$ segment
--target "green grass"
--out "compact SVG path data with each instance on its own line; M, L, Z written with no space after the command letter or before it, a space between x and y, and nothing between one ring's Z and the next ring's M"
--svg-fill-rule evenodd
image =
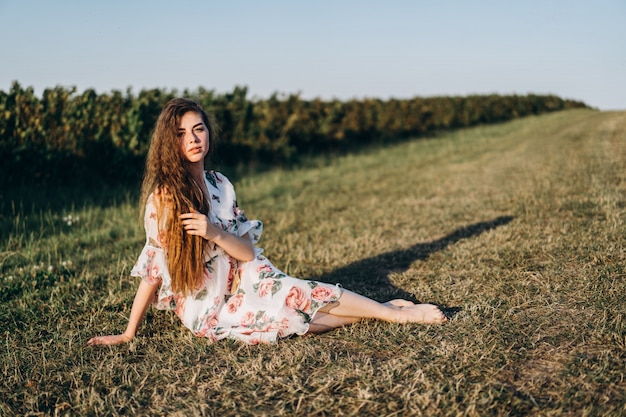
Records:
M37 190L16 197L7 192L0 202L0 320L4 338L0 356L0 415L390 415L626 415L626 283L626 113L573 110L465 130L310 164L307 168L245 176L237 181L238 200L248 215L266 223L261 245L275 265L296 276L335 282L381 301L398 296L441 304L457 314L444 326L397 325L367 321L320 336L293 338L268 346L248 346L229 341L211 344L185 330L172 313L150 310L138 337L126 346L89 348L84 345L90 336L124 331L137 281L127 276L145 240L138 221L135 191L109 189L100 191Z

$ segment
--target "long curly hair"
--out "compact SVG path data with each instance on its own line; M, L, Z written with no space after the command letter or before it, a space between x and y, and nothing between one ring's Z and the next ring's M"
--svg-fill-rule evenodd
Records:
M188 294L197 288L202 276L204 267L204 249L206 242L202 237L190 235L185 232L179 215L195 210L208 216L210 205L200 186L190 173L189 169L190 163L184 156L177 133L183 115L189 112L194 112L200 115L209 132L209 156L214 150L218 129L214 120L194 101L182 98L176 98L165 104L158 118L152 136L146 162L141 192L141 210L142 216L147 202L151 194L156 208L162 247L163 245L174 292Z

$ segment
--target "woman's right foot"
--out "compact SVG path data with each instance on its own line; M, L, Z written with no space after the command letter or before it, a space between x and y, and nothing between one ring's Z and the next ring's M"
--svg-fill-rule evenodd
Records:
M436 324L440 324L447 321L445 314L436 306L432 304L415 304L411 303L410 305L406 305L398 306L396 303L391 305L401 307L396 310L397 323L413 323Z

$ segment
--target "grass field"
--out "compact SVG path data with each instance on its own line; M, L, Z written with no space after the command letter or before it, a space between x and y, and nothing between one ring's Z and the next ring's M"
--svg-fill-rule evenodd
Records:
M319 336L286 339L275 345L249 346L229 341L212 344L192 336L172 314L151 309L137 338L126 346L89 348L84 345L90 336L124 331L137 282L128 274L145 240L138 221L135 190L31 190L17 196L5 191L0 202L0 321L4 338L0 354L0 415L280 415L463 416L522 415L611 416L626 415L626 113L573 110L454 132L330 160L313 162L305 169L240 176L236 184L239 202L249 217L262 219L266 225L261 245L276 265L292 275L332 282L382 301L396 296L443 305L454 317L444 326L398 325L367 321Z

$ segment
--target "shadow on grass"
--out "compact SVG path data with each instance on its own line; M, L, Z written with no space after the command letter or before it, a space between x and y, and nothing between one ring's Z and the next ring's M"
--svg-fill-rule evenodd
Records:
M106 207L115 205L120 202L129 198L134 199L138 198L140 182L112 185L103 183L99 184L78 184L43 186L18 186L6 188L0 195L0 215L5 216L25 215L47 211L56 212L62 212L90 206Z
M19 224L19 233L27 234L31 232L38 234L47 234L54 232L48 228L50 221L61 222L62 217L80 210L92 207L107 208L128 201L135 203L138 199L140 183L128 184L108 185L103 183L98 185L78 184L47 186L15 186L0 191L0 239L16 233L15 224Z
M407 270L414 261L427 259L432 253L443 250L449 246L463 239L470 238L509 223L513 220L513 216L501 216L492 220L477 223L460 228L441 238L433 241L416 244L407 249L388 252L358 261L346 266L321 275L309 278L313 280L331 283L338 283L347 288L379 301L387 301L391 299L400 298L412 301L416 303L425 302L438 303L427 300L420 300L413 294L395 286L391 283L389 277L390 273L401 273ZM459 311L460 308L441 305L439 306L450 316Z

